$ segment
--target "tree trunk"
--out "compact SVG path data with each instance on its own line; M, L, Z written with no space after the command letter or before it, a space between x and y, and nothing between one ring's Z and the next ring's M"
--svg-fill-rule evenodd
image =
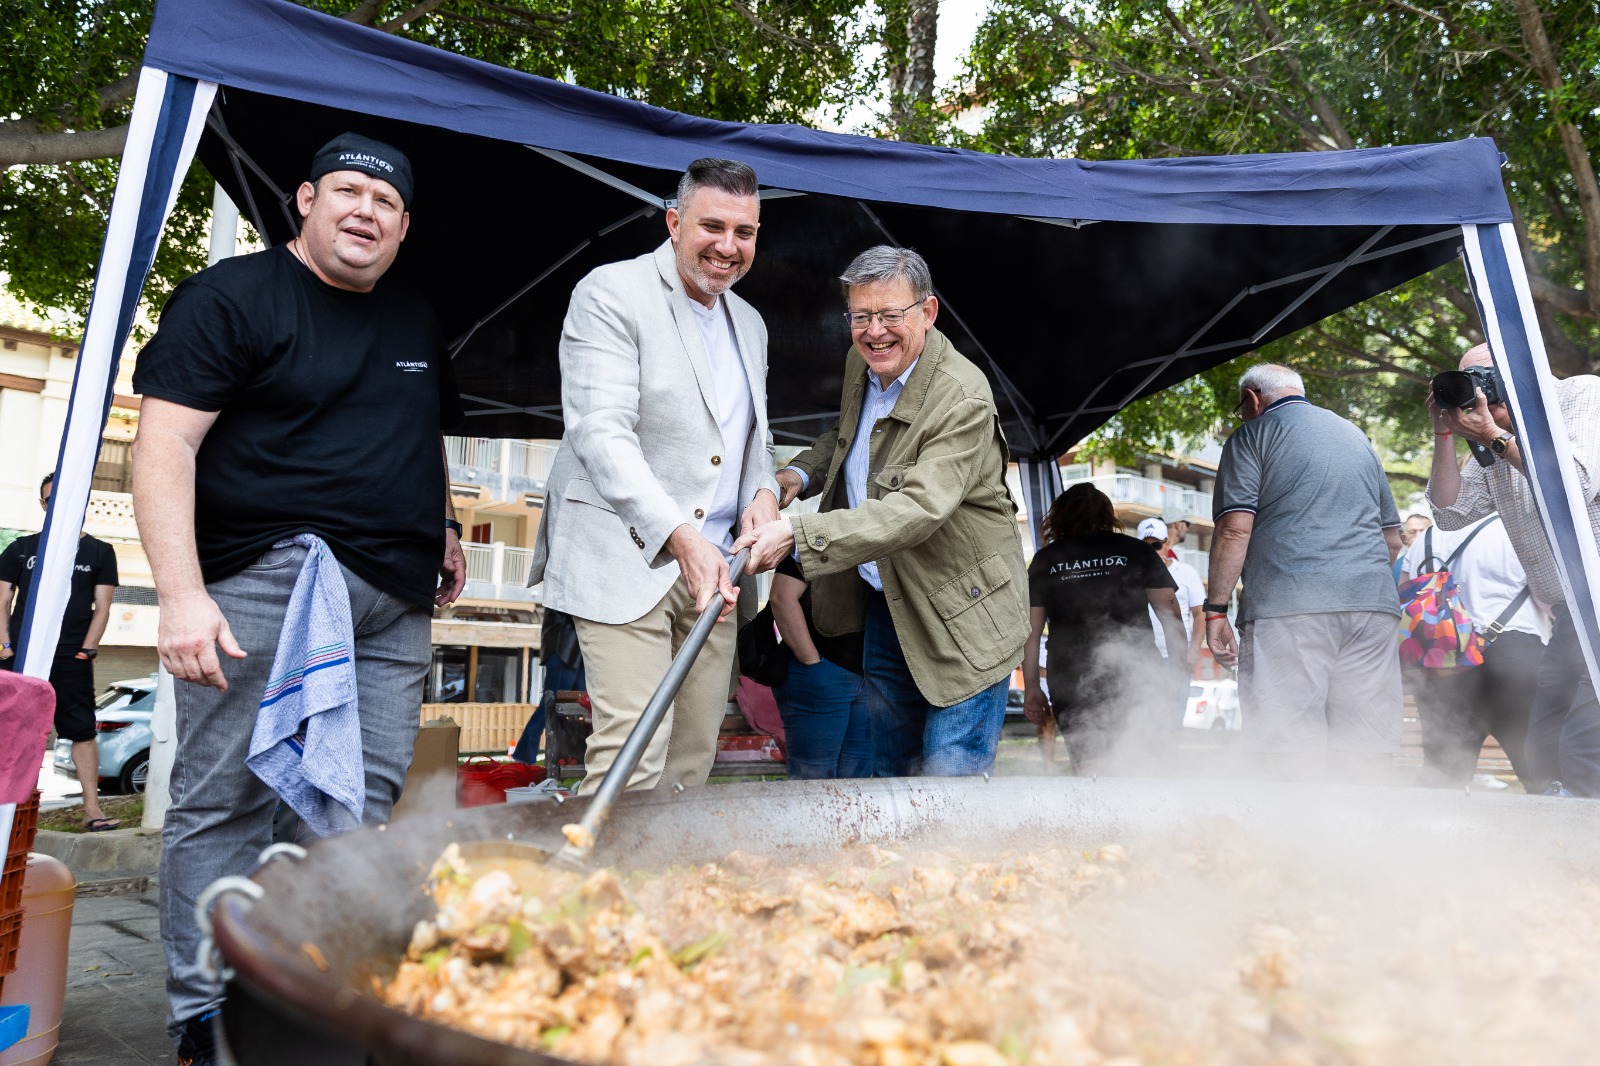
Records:
M916 131L926 123L922 119L932 107L934 100L934 65L938 19L938 0L901 0L885 6L886 25L885 44L889 56L888 73L892 125L900 138L921 140Z

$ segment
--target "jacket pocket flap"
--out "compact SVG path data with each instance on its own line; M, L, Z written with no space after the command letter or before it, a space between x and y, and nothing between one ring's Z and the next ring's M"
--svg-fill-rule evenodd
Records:
M600 495L589 478L574 475L568 482L564 492L564 497L568 500L588 504L615 513L614 508Z
M979 603L1012 580L1012 574L999 554L993 553L935 590L930 596L930 600L941 619L947 622Z
M884 467L873 479L876 484L887 491L897 491L902 488L906 481L906 464L895 464Z

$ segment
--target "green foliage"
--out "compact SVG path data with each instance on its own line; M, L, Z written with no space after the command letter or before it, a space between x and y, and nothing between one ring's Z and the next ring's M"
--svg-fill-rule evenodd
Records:
M1462 1L1415 4L1389 0L994 0L968 60L974 88L963 103L986 108L982 131L955 141L992 152L1102 159L1316 150L1492 136L1509 158L1504 178L1528 236L1534 272L1569 290L1581 290L1588 246L1580 191L1556 123L1590 121L1600 106L1600 3L1590 0L1544 3L1544 26L1563 77L1556 90L1542 87L1513 4ZM1313 399L1350 413L1376 437L1401 442L1425 438L1424 383L1482 337L1460 267L1452 265L1183 385L1129 407L1089 442L1097 452L1126 456L1222 428L1236 399L1232 386L1247 363L1269 358L1301 369ZM1553 362L1565 373L1592 368L1599 338L1592 315L1566 316L1542 306ZM1600 145L1584 130L1591 156Z
M541 0L443 0L407 25L388 23L417 6L414 0L389 0L381 5L371 24L414 40L474 58L677 110L719 119L800 123L853 94L861 77L855 59L864 29L856 16L866 0ZM154 0L0 0L0 39L6 42L6 62L0 65L0 133L104 129L125 124L131 112L131 95L105 92L138 70ZM115 158L10 168L0 174L0 271L9 275L11 291L34 308L62 309L76 323L86 313L118 168ZM156 310L176 283L204 265L211 182L198 164L186 178L147 286L146 297ZM358 8L358 0L301 0L305 5L340 17Z

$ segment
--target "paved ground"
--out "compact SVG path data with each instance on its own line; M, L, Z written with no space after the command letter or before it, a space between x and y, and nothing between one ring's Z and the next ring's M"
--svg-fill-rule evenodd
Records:
M171 1066L175 1061L174 1049L165 1032L165 966L160 945L156 892L154 885L137 894L80 897L76 900L69 953L68 984L59 1046L53 1066Z

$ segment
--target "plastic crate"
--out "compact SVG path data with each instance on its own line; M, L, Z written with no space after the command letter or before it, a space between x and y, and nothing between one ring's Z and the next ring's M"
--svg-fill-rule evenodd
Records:
M27 801L17 804L6 854L11 855L20 852L25 855L30 851L35 840L40 810L41 792L35 789Z
M17 805L5 858L0 868L0 915L20 908L28 854L35 842L40 806L40 792L35 790L28 801ZM0 966L0 973L10 972Z
M26 851L14 855L8 854L0 871L0 913L6 913L20 908L23 893L28 855Z
M0 977L13 972L16 968L23 921L23 912L20 909L0 914Z

